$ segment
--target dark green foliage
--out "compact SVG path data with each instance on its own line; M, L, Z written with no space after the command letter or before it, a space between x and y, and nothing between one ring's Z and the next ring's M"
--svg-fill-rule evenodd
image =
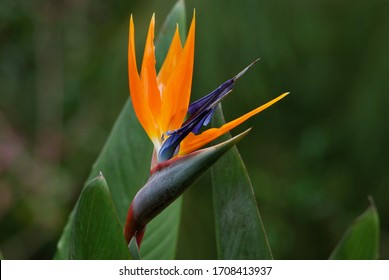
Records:
M251 183L247 173L246 168L236 146L221 159L212 168L212 181L215 221L217 249L219 259L273 259L263 224L260 215ZM220 105L218 109L215 113L213 123L213 127L219 127L225 123ZM218 140L224 141L232 137L228 133Z
M389 259L389 203L388 145L389 141L389 80L387 76L389 65L389 1L376 0L370 1L262 1L186 0L188 21L196 7L196 48L192 100L202 97L259 56L262 60L238 82L233 93L222 102L227 122L285 91L291 92L287 99L254 118L231 134L235 135L251 125L253 130L238 147L254 189L274 257L278 259L326 259L350 220L359 215L368 195L374 196L381 223L380 259ZM55 252L55 245L90 172L90 167L99 155L117 117L128 97L127 57L128 23L130 13L135 17L138 63L142 56L144 40L151 15L156 12L156 33L177 0L127 1L24 1L2 0L0 6L0 132L0 248L7 259L51 258ZM173 244L183 258L217 258L212 205L213 201L210 181L203 179L185 194L183 217L173 215L164 218L180 227L179 245ZM151 143L138 164L142 173L127 183L137 189L147 180ZM164 244L172 241L149 237L149 244L164 258ZM125 214L124 205L132 199L127 192L116 207L122 224ZM111 178L114 171L103 171L111 189ZM128 135L123 140L125 158L127 141L133 137ZM151 224L146 231L146 238L152 234ZM117 191L110 190L113 197L121 197ZM132 129L140 124L125 122ZM142 138L133 140L149 142L145 134ZM132 174L117 174L127 180ZM100 170L96 168L90 178L95 177ZM160 227L170 231L168 222ZM180 28L185 35L188 29Z
M74 222L72 228L69 252L69 259L82 260L99 260L131 259L130 254L123 235L123 231L121 226L104 177L100 175L87 184L82 192L75 211Z
M379 255L379 217L375 206L372 204L365 212L356 219L348 229L332 253L329 259L348 260L371 260L378 259Z
M89 178L93 178L99 171L103 172L108 183L114 204L119 216L119 221L123 227L130 203L138 190L145 184L149 175L149 171L152 151L152 145L146 134L136 118L131 102L128 100L116 122L106 143L93 167ZM141 249L141 257L147 259L170 259L174 257L177 239L180 213L180 198L175 203L150 223L147 227L145 237ZM59 244L60 245L69 243L70 234L70 230L64 232ZM170 23L163 26L169 29L175 29L172 23L173 13L168 18ZM60 252L69 249L65 246L58 248L57 257L67 255ZM177 7L171 12L176 13L183 13L186 11ZM72 225L72 215L68 223ZM162 43L171 43L162 39ZM179 18L185 18L184 15Z

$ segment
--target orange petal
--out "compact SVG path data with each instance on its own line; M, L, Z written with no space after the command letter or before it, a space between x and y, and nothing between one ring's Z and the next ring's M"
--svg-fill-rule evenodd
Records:
M157 81L159 89L163 96L163 94L164 90L171 77L171 75L182 53L182 46L179 34L178 26L177 24L176 30L167 55L161 68L158 74Z
M182 53L182 47L177 25L175 33L167 55L162 66L157 78L158 87L160 91L162 98L162 110L164 113L164 117L161 117L159 124L162 131L165 132L169 129L170 117L171 117L170 112L172 112L172 108L173 104L170 101L170 96L166 90L166 86L172 76L172 73L177 64Z
M182 54L179 59L163 92L162 107L162 122L166 127L165 132L169 130L171 131L177 129L181 126L186 115L188 106L189 104L192 80L194 59L195 28L195 14L193 18Z
M139 121L151 140L155 139L158 135L148 104L144 100L146 95L146 91L140 79L137 67L135 52L134 29L134 25L132 15L130 19L129 34L128 57L129 86L130 88L130 93L135 112Z
M179 154L188 154L198 149L212 141L227 132L239 125L251 117L255 115L269 107L290 93L284 93L276 98L236 119L223 125L222 127L218 128L213 128L209 129L198 135L191 133L181 142Z
M156 61L155 56L154 39L155 19L155 15L153 15L150 23L147 37L145 46L142 66L141 73L141 80L144 86L149 108L152 114L155 124L160 117L161 107L161 98L159 90L157 84L157 80L155 67Z

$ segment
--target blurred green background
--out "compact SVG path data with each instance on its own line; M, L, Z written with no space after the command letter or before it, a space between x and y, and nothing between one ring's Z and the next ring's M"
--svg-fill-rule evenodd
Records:
M369 195L375 200L381 218L381 258L389 259L389 109L389 1L382 0L340 1L317 0L283 1L224 0L202 1L186 1L189 22L194 7L197 21L195 64L192 97L197 98L209 92L260 56L261 61L237 83L235 90L223 103L226 119L231 120L286 91L292 92L287 98L235 130L234 134L252 125L255 129L238 146L246 163L275 259L326 259L352 220L366 209ZM94 161L128 95L127 60L128 21L130 13L134 13L139 62L142 55L146 32L152 13L156 12L157 31L175 0L154 1L90 1L86 0L38 1L2 0L0 4L0 249L7 259L48 259L53 256L58 238ZM208 174L185 194L177 258L216 258L211 188Z

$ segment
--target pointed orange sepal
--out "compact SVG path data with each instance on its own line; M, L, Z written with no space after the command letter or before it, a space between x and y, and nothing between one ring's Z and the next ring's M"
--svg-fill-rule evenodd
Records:
M158 85L161 93L163 94L164 90L164 89L169 81L172 73L179 60L182 53L182 46L179 34L179 29L178 24L177 24L175 33L172 40L169 50L162 66L158 74Z
M171 79L172 73L177 65L181 57L182 53L182 46L179 34L178 25L177 25L175 33L167 55L163 64L158 74L157 80L159 89L163 97L162 102L162 110L164 116L161 116L159 123L161 130L165 132L169 129L170 125L170 121L171 113L169 113L173 111L173 105L171 101L172 97L172 93L166 90L167 85Z
M213 128L209 129L198 135L191 133L184 139L181 143L179 154L188 154L198 149L219 137L220 136L246 121L248 119L269 107L290 93L284 93L276 98L242 116L236 119L225 124L219 128Z
M147 98L149 109L152 115L155 124L160 119L161 109L161 96L157 84L157 78L155 66L156 62L155 55L154 39L155 21L155 15L153 15L150 23L147 37L145 46L143 59L141 73L141 80L145 89L145 97ZM162 134L159 130L158 135Z
M146 95L146 90L142 82L138 72L136 60L135 49L134 30L134 26L132 14L130 20L129 32L128 55L128 66L129 82L130 92L131 98L135 112L139 121L151 140L156 139L159 135L150 110L148 103L143 101Z
M163 92L162 117L162 122L166 127L165 132L174 130L180 128L186 115L189 103L191 90L194 59L195 29L195 16L194 14L192 21L186 41L184 48L176 63L174 70L170 73L170 77Z

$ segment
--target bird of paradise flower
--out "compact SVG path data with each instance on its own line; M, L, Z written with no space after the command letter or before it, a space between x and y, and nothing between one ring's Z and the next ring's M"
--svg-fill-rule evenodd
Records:
M135 52L134 25L133 19L131 15L129 29L128 61L129 83L130 93L135 113L139 121L154 145L154 153L151 166L152 170L159 170L169 162L186 155L190 155L209 143L285 97L288 93L283 94L236 119L229 122L218 128L213 128L202 131L202 127L209 124L217 106L232 90L235 83L257 60L252 63L235 76L225 82L206 96L190 104L190 96L191 92L194 58L195 32L195 12L194 14L184 47L181 42L177 25L171 44L166 57L158 74L155 67L156 63L154 41L155 18L153 14L149 27L143 57L140 75L138 71ZM137 233L138 246L143 236L145 223L134 222L134 205L143 204L135 201L137 197L135 197L128 214L125 230L125 235L128 242ZM137 211L137 217L141 216Z

